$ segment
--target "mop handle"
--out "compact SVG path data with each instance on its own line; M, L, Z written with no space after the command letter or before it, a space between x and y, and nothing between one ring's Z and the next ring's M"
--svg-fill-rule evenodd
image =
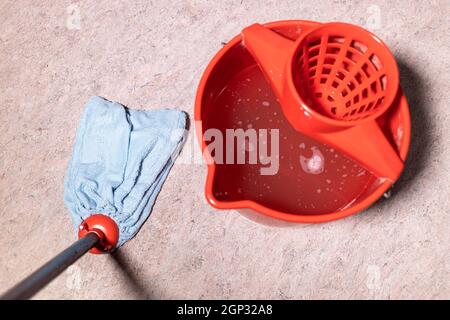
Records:
M0 298L2 300L21 300L28 299L44 287L87 252L97 244L100 240L99 235L94 232L88 232L81 238L33 273L9 290L2 296Z

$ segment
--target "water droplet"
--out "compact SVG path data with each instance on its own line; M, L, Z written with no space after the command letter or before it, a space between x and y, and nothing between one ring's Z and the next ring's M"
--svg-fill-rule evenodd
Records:
M359 177L365 175L366 171L364 170L362 170L355 176Z

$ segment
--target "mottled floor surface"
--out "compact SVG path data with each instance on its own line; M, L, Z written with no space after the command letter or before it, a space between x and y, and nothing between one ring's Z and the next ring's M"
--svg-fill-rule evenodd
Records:
M265 1L170 1L105 1L5 1L0 2L0 203L0 289L6 289L76 239L62 198L64 173L70 156L76 127L85 102L92 95L100 95L136 108L179 107L193 116L194 95L201 73L220 46L250 23L287 19L334 20L351 22L365 26L379 35L391 47L399 62L403 85L410 103L414 129L411 153L406 170L389 200L381 201L363 213L340 221L318 225L301 225L294 228L270 227L254 223L233 211L217 211L205 203L203 192L206 166L181 164L175 166L158 199L151 217L135 239L126 244L115 256L85 256L38 295L37 298L97 299L102 298L269 298L280 299L303 298L450 298L450 125L449 1ZM182 153L191 152L189 146Z

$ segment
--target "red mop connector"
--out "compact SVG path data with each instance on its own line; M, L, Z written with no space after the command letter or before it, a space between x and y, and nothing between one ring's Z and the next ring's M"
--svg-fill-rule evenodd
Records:
M94 214L86 219L80 224L78 233L78 237L80 238L84 237L87 233L92 232L98 235L100 239L97 245L88 252L96 254L107 253L112 251L116 246L118 242L119 236L119 230L117 225L113 219L105 215L101 214Z

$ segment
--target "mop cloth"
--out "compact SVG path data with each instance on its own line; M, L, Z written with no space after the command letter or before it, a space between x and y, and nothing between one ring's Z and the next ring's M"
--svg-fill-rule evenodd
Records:
M99 213L107 215L117 223L120 233L118 247L134 237L149 216L156 198L181 148L186 127L186 113L176 110L163 109L142 111L129 109L118 103L108 101L100 97L92 97L87 103L78 128L72 156L65 180L64 199L76 227L85 219L93 214Z

